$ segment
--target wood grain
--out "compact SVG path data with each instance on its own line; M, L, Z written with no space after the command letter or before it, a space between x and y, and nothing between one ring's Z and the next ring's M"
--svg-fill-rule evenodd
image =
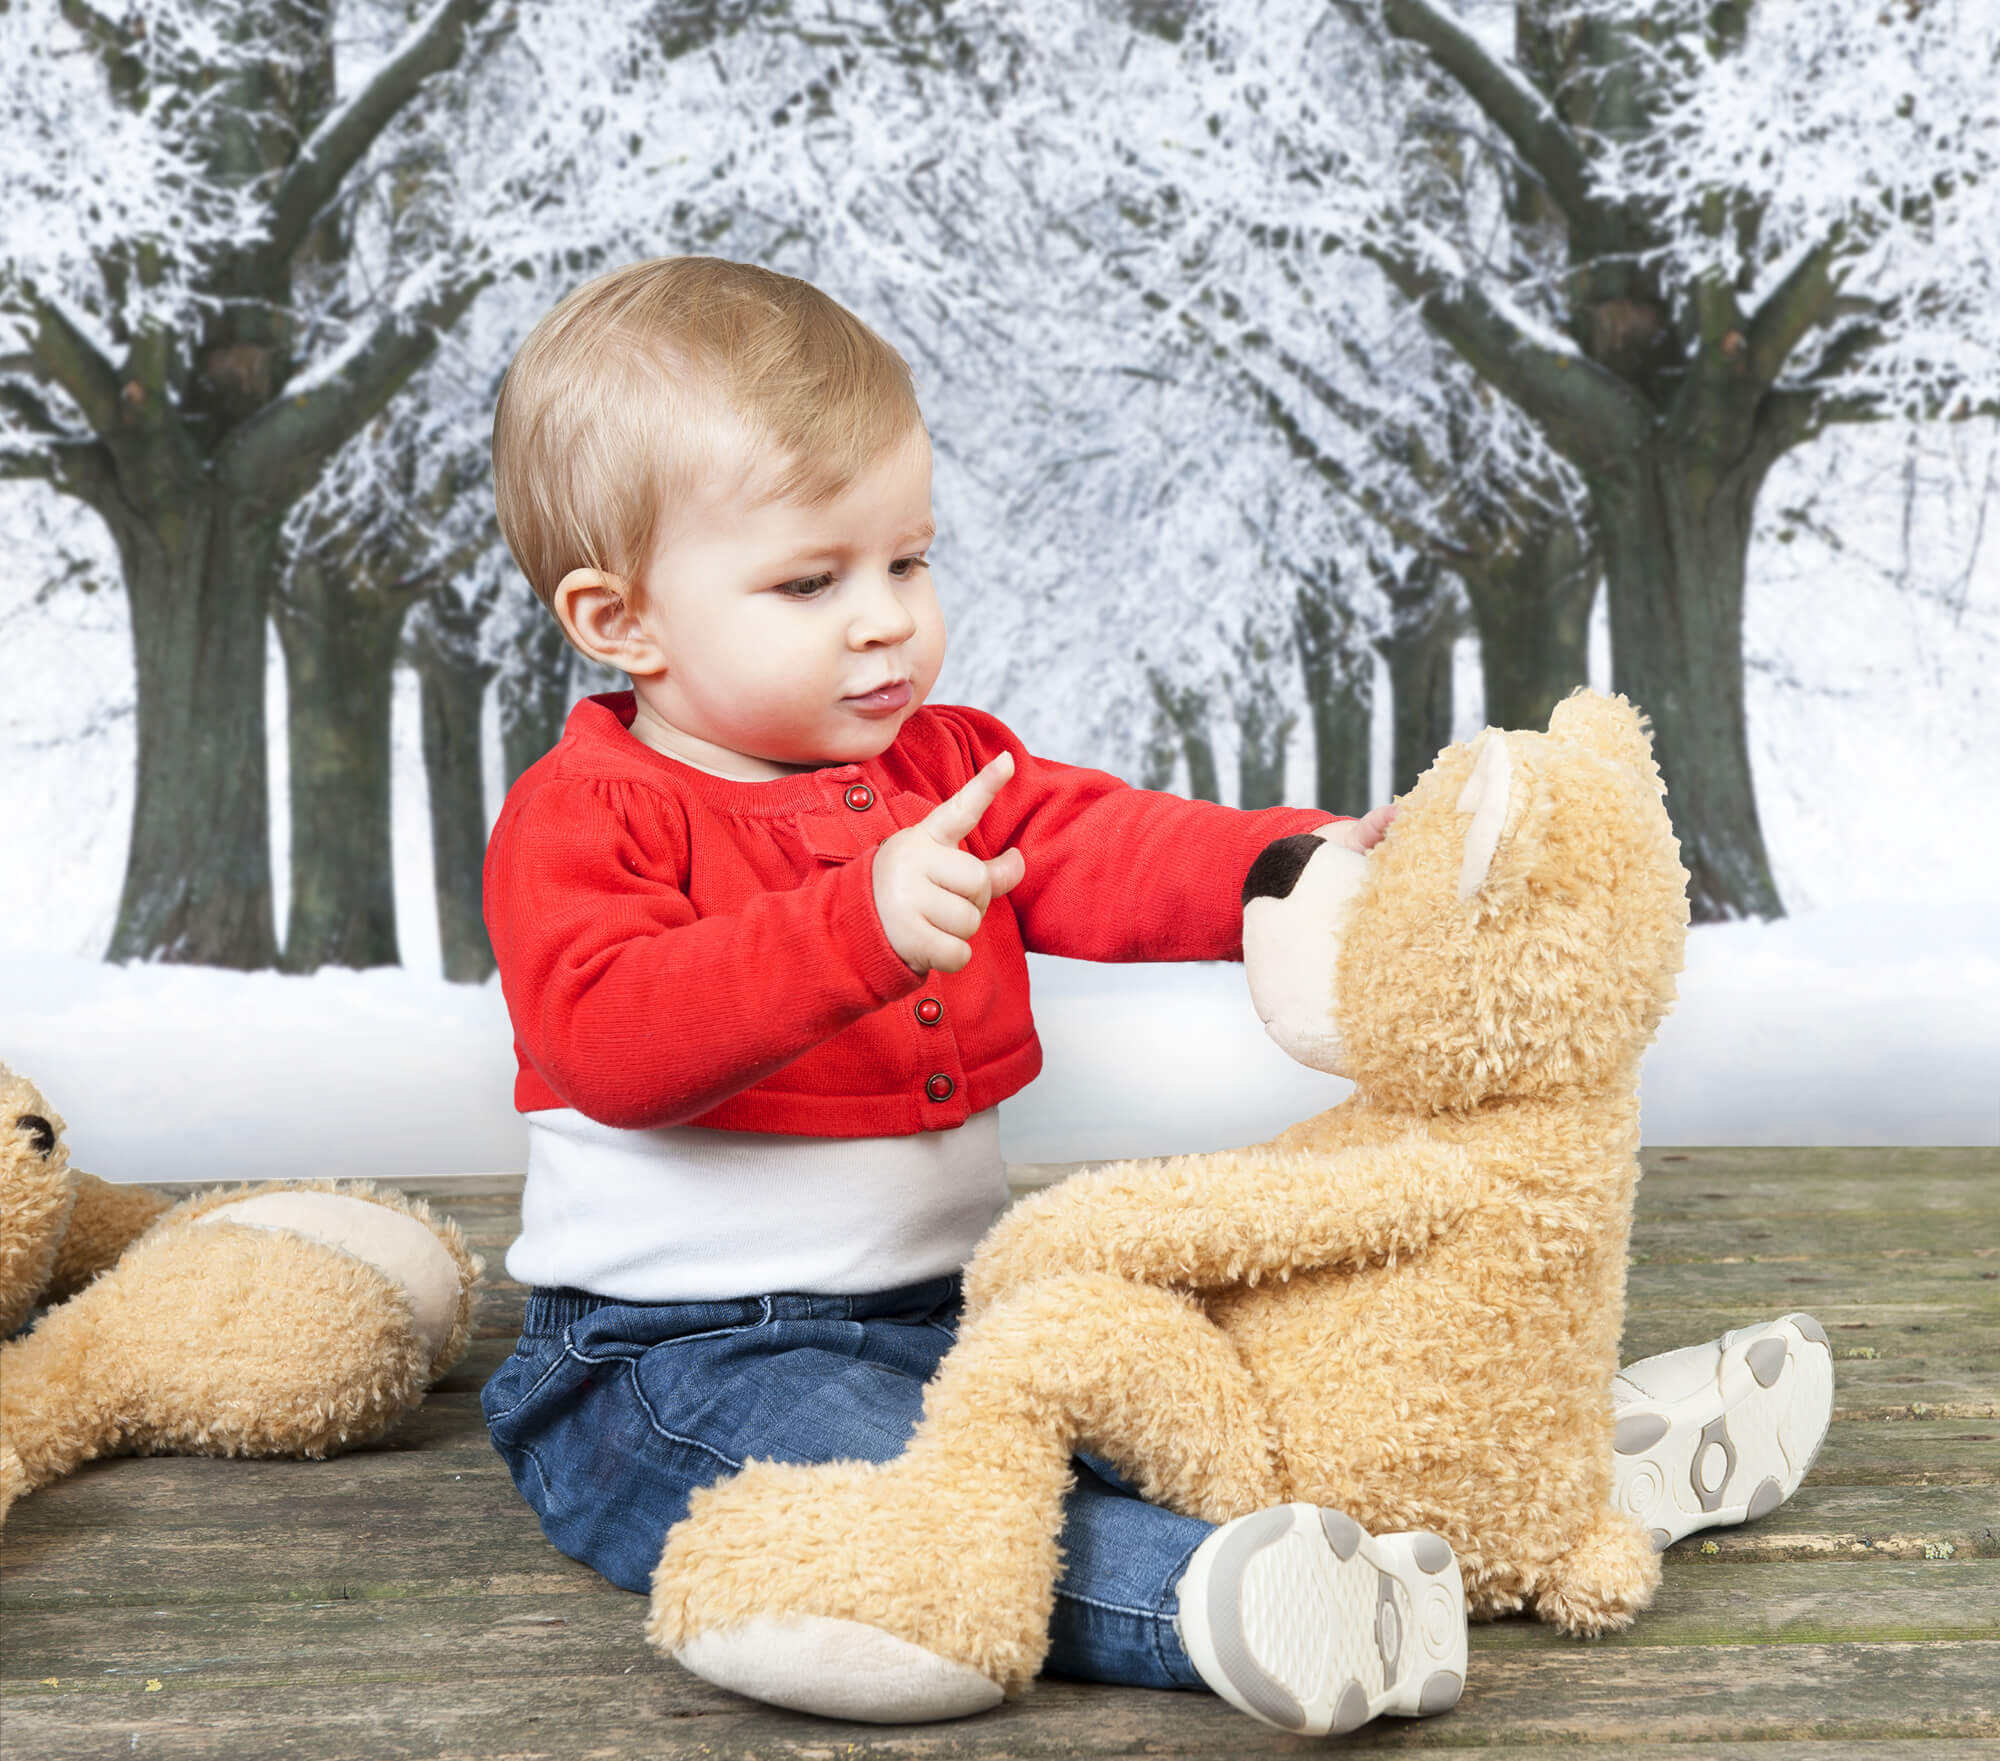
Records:
M710 1688L656 1656L640 1638L643 1604L552 1549L485 1439L477 1390L510 1350L526 1292L504 1280L500 1260L518 1225L518 1176L397 1183L454 1216L489 1262L473 1351L397 1434L330 1462L127 1459L95 1463L15 1508L0 1553L0 1759L28 1761L134 1754L164 1757L698 1757L1194 1757L1329 1751L1246 1720L1213 1698L1042 1681L1022 1700L965 1723L900 1729L839 1725L765 1709ZM1630 1632L1582 1645L1524 1619L1475 1627L1469 1692L1445 1718L1370 1724L1346 1746L1515 1756L1553 1745L1716 1761L2000 1761L2000 1156L1987 1150L1649 1150L1635 1224L1625 1356L1641 1356L1796 1307L1818 1315L1837 1350L1837 1420L1804 1488L1762 1523L1693 1536L1669 1552L1659 1600ZM1063 1170L1013 1170L1022 1191Z

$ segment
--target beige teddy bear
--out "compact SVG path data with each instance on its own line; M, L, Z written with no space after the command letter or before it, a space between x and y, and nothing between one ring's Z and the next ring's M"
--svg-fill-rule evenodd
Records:
M474 1288L481 1269L455 1225L416 1203L360 1183L286 1182L202 1193L179 1203L143 1188L113 1186L69 1168L64 1123L27 1079L0 1066L0 1405L0 1523L16 1499L97 1456L120 1453L319 1456L379 1437L461 1356L469 1339ZM42 1301L51 1304L30 1331L8 1338Z
M1025 1686L1044 1658L1072 1450L1105 1456L1147 1499L1217 1524L1180 1581L1180 1633L1202 1678L1246 1712L1299 1731L1345 1730L1375 1714L1442 1711L1464 1683L1464 1618L1529 1607L1572 1634L1626 1625L1660 1580L1655 1548L1697 1524L1760 1514L1798 1485L1831 1411L1830 1355L1802 1316L1638 1366L1613 1401L1637 1163L1639 1058L1672 1000L1686 932L1685 878L1642 719L1624 700L1580 693L1557 707L1546 734L1493 731L1442 753L1368 856L1307 835L1266 850L1246 885L1245 961L1259 1015L1292 1056L1355 1081L1349 1100L1253 1149L1105 1166L1018 1204L987 1236L968 1271L965 1326L927 1391L924 1417L901 1458L884 1464L753 1464L696 1496L667 1539L654 1583L648 1638L708 1679L778 1703L863 1719L941 1717L975 1710Z

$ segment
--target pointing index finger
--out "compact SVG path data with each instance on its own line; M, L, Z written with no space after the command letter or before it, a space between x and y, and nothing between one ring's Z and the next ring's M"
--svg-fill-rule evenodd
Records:
M954 847L974 829L985 812L1014 773L1014 763L1011 753L1003 750L960 789L932 810L921 823L924 830L941 844Z

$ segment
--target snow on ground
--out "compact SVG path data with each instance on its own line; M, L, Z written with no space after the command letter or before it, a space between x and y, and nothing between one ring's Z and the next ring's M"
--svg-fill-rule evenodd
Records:
M301 977L160 966L111 967L77 955L0 955L7 1059L34 1077L67 1120L75 1163L113 1180L411 1175L520 1170L523 1136L511 1106L511 1043L498 983L466 988L398 969ZM1777 922L1709 927L1694 934L1681 999L1645 1065L1643 1134L1649 1144L2000 1144L2000 910L1905 912L1859 905ZM1031 956L1036 1012L1047 1061L1043 1076L1002 1107L1002 1147L1013 1162L1198 1151L1256 1142L1344 1097L1348 1084L1296 1065L1262 1034L1236 965L1101 966Z

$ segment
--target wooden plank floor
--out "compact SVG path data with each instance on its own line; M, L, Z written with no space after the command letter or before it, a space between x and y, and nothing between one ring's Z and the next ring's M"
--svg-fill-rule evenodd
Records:
M393 1439L324 1463L154 1459L99 1462L17 1506L0 1547L0 1757L45 1761L75 1756L520 1757L946 1757L1282 1754L1341 1745L1291 1738L1245 1719L1211 1697L1042 1682L1021 1701L963 1723L894 1729L835 1724L772 1711L711 1688L657 1657L640 1638L643 1604L550 1548L484 1438L477 1389L511 1348L524 1293L502 1279L501 1255L518 1227L518 1178L409 1183L463 1224L491 1267L473 1353ZM1853 1757L1921 1761L2000 1753L2000 1153L1973 1150L1648 1152L1631 1271L1627 1359L1802 1307L1825 1322L1838 1357L1836 1423L1804 1488L1760 1524L1692 1537L1669 1553L1663 1594L1631 1633L1586 1645L1519 1619L1474 1628L1469 1690L1454 1713L1425 1722L1376 1721L1345 1748L1489 1750L1696 1745L1705 1761ZM1016 1169L1023 1185L1058 1171Z

